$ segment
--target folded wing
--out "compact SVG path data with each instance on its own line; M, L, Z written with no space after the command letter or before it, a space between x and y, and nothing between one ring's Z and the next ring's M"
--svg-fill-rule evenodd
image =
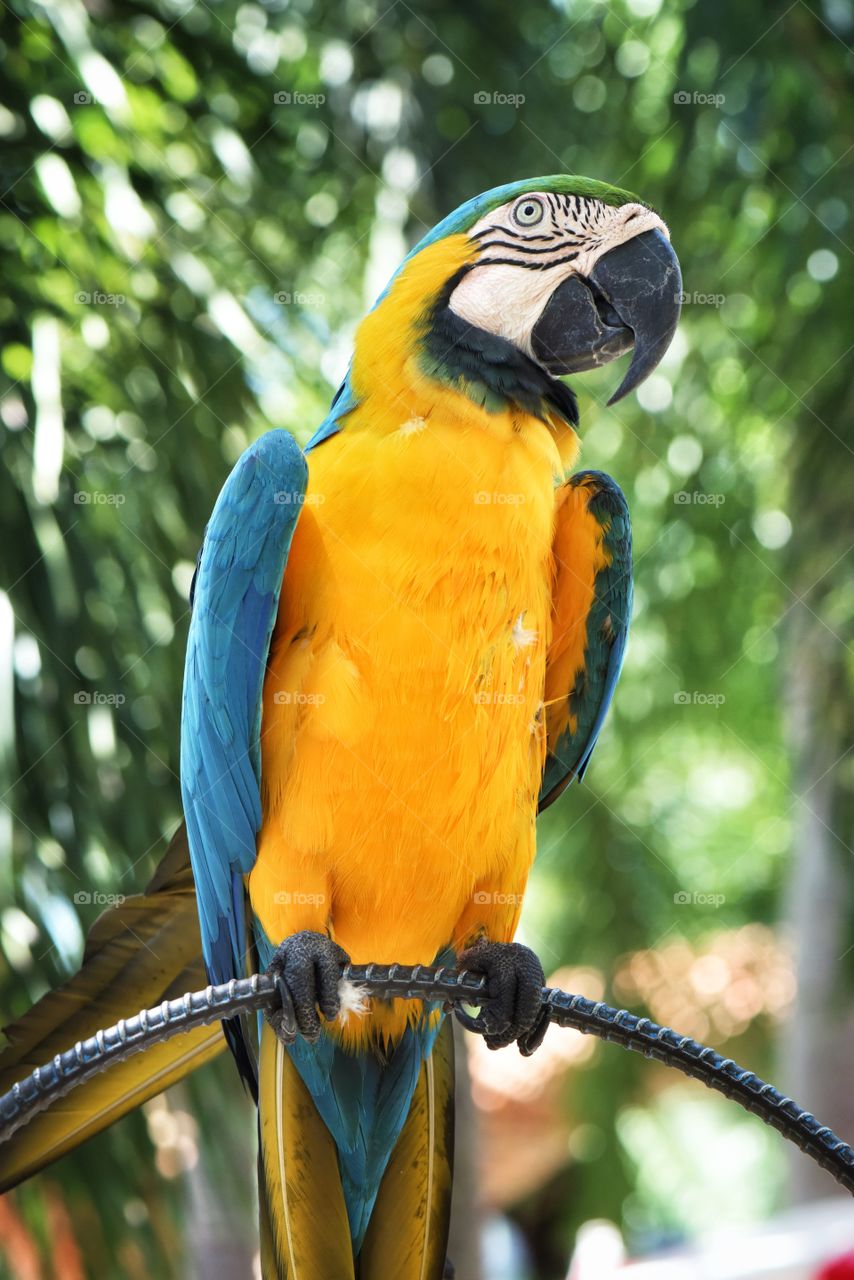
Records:
M556 528L553 548L554 566L552 636L547 659L545 695L548 752L539 799L540 812L554 801L574 778L583 778L617 684L626 647L632 599L631 525L625 498L615 481L601 472L587 471L576 474L558 491Z
M285 430L267 432L241 456L219 495L207 529L195 579L185 671L181 742L181 787L200 917L202 947L209 980L218 984L243 975L247 964L247 921L243 877L254 867L257 835L261 822L260 777L260 733L262 688L285 565L305 493L308 470L300 448ZM255 1069L237 1022L222 1024L243 1076L254 1089Z

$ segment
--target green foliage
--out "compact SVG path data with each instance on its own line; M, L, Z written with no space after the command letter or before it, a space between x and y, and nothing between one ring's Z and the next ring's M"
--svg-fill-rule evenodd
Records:
M851 396L846 353L849 204L840 195L850 160L845 0L821 15L808 5L629 3L383 5L366 0L196 4L13 0L0 23L6 66L0 109L0 232L7 286L0 304L0 448L6 473L0 608L0 749L8 814L0 829L0 988L5 1021L72 969L104 895L131 892L144 882L178 817L177 736L189 580L205 521L228 468L251 437L276 424L305 437L321 417L345 364L351 327L405 249L444 213L483 189L530 174L566 171L632 188L664 213L682 262L687 297L682 328L663 366L631 401L603 410L617 376L612 368L579 380L585 465L611 470L629 497L635 527L637 598L632 644L615 708L587 778L546 816L524 929L548 963L591 963L609 974L622 951L775 914L794 807L784 720L792 674L784 666L786 617L800 597L807 608L807 643L820 657L823 705L812 740L831 767L847 742L851 674L842 642L853 608L843 560L850 541ZM58 1168L70 1205L90 1196L99 1209L87 1219L90 1275L174 1274L180 1202L154 1168L142 1118L135 1116ZM554 1230L564 1238L586 1212L620 1216L634 1168L620 1151L614 1113L641 1093L645 1067L606 1050L579 1079L577 1100L606 1137ZM203 1132L236 1153L252 1139L235 1078L219 1063L190 1086ZM46 1202L38 1183L16 1202L37 1237ZM851 810L851 772L839 774L836 830ZM717 911L693 895L724 895Z

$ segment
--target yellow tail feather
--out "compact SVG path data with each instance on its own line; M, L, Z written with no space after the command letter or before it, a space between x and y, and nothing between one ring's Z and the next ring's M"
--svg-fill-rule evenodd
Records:
M334 1143L287 1052L270 1027L264 1023L261 1036L259 1092L259 1184L262 1280L354 1280L354 1268L349 1227Z
M446 1018L430 1057L423 1065L409 1113L383 1178L359 1259L359 1280L440 1280L443 1274L448 1236L453 1165L454 1121L454 1059L452 1019Z
M0 1055L0 1093L66 1048L124 1017L207 984L202 958L196 905L184 827L173 839L148 889L103 913L91 928L81 969L65 985L48 994L5 1032L11 1042ZM218 1023L159 1044L83 1084L39 1116L0 1149L0 1192L10 1189L223 1051L225 1040Z

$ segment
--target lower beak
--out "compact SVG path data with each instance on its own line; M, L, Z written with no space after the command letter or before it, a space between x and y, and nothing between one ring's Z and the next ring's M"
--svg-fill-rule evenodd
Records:
M620 385L608 403L613 404L639 385L658 365L673 338L681 308L682 281L679 263L668 238L659 229L646 231L602 255L587 278L570 277L554 290L532 332L532 350L537 360L554 376L587 370L606 364L633 347L633 359Z

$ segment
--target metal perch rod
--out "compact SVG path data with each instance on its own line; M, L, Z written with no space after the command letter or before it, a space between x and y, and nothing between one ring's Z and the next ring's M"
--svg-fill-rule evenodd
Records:
M643 1017L557 989L542 988L542 1000L550 1021L621 1045L677 1069L736 1102L774 1127L854 1195L854 1150L802 1108L754 1074L709 1047ZM275 1008L280 1001L273 981L263 974L192 992L123 1020L54 1057L0 1097L0 1142L4 1142L50 1104L100 1072L155 1043L221 1019ZM367 989L373 998L407 998L478 1006L484 994L484 976L437 967L370 964L343 966L342 978Z

